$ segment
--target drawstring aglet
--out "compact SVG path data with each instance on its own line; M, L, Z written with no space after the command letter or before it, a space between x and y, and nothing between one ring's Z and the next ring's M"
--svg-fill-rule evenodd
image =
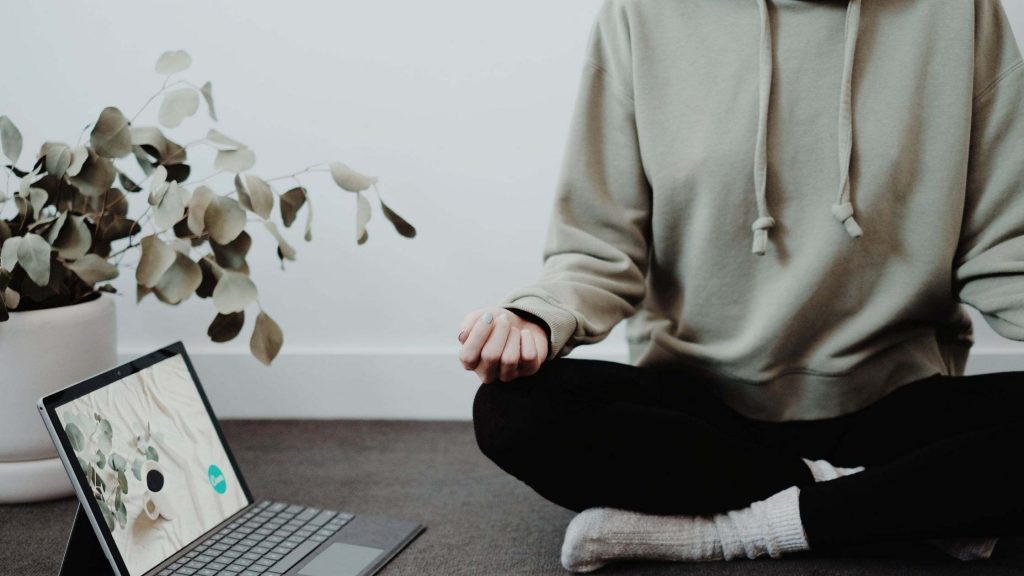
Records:
M764 255L766 251L768 236L768 229L775 226L775 220L769 216L763 216L758 218L753 222L751 227L754 233L752 252L758 255Z
M860 237L863 233L861 228L853 217L853 208L850 202L833 204L832 209L832 213L837 220L842 223L848 234L853 238Z

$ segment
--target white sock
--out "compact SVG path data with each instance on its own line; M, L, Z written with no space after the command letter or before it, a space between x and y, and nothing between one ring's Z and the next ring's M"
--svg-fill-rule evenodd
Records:
M953 538L931 539L928 542L953 557L963 561L986 559L990 558L998 541L997 537L965 537L961 538ZM840 477L863 471L864 467L845 468L837 467L823 459L811 460L804 458L804 462L810 469L816 481L828 481Z
M711 516L683 515L655 515L611 508L591 508L580 513L568 525L561 553L563 567L574 572L591 572L617 559L636 559L695 562L767 556L778 557L784 553L809 549L799 515L799 487L793 486L764 500L752 503L749 507Z

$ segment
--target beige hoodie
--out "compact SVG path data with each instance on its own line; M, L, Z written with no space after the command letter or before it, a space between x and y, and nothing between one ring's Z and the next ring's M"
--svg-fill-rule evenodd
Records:
M964 303L977 308L1000 335L1024 341L1024 63L1000 0L604 0L591 31L544 251L544 272L537 282L509 293L503 306L537 316L549 327L552 360L580 345L600 341L626 317L631 363L643 366L676 366L708 380L729 406L750 417L774 421L831 417L861 409L903 384L934 374L962 374L974 336Z

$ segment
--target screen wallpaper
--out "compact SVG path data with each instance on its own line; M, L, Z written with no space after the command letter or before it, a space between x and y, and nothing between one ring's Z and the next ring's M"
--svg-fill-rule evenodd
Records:
M57 415L91 488L91 496L96 502L131 575L141 575L245 506L247 501L183 358L176 355L57 408Z

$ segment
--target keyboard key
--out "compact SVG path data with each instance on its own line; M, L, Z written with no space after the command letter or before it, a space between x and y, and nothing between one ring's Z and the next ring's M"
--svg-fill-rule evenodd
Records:
M306 541L293 550L283 558L279 560L274 566L270 567L268 571L274 573L283 573L287 571L315 549L320 544L310 541Z

